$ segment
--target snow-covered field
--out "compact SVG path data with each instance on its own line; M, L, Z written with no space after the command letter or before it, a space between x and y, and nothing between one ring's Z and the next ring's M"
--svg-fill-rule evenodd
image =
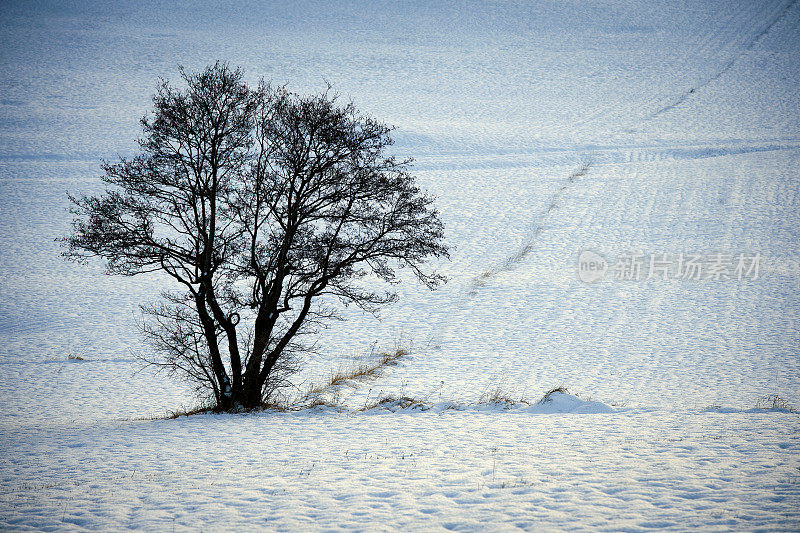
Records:
M0 529L293 530L800 530L800 414L755 408L772 393L800 407L800 3L785 0L690 2L621 2L375 3L212 3L112 2L84 7L61 3L0 3ZM354 362L354 358L400 344L411 354L377 381L340 392L347 409L148 420L195 403L185 386L141 369L131 356L143 348L136 333L137 305L157 297L163 280L109 278L100 267L63 263L54 239L69 230L66 192L98 192L101 159L130 153L158 76L175 78L178 63L194 70L220 58L303 92L318 91L328 80L357 106L398 127L396 150L416 158L417 179L436 196L455 252L442 269L452 280L435 294L406 282L401 301L377 319L357 314L323 333L321 351L297 380L300 388ZM512 409L474 404L495 391L532 400L560 384L576 395ZM674 276L680 255L699 255L706 270L722 255L730 280ZM356 410L384 394L417 398L432 406L429 410ZM575 268L583 250L595 252L609 263L605 279L584 284ZM613 270L641 253L640 281ZM651 257L672 269L648 279ZM738 258L760 271L736 270Z

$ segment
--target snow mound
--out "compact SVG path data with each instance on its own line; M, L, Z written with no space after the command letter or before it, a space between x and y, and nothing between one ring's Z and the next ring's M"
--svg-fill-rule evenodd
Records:
M563 413L576 413L583 414L612 413L616 411L608 405L601 402L581 399L566 392L556 391L548 394L539 402L523 409L527 412L544 414Z
M363 410L366 413L392 412L405 411L426 411L432 408L431 406L421 401L411 398L403 396L404 397L386 397L379 400L372 406Z
M617 411L605 403L594 401L584 400L566 392L554 391L547 394L534 405L523 400L518 402L503 401L474 404L461 404L448 401L432 404L406 397L387 397L377 402L371 407L361 410L366 413L405 412L415 411L419 412L432 411L436 413L451 411L464 411L495 412L512 410L521 413L544 414L572 413L579 414L612 413Z

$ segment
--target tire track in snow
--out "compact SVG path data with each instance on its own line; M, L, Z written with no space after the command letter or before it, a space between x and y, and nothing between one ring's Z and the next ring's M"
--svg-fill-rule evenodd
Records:
M797 0L790 0L776 16L763 28L742 48L738 54L731 58L717 71L707 78L678 96L675 100L652 113L648 118L653 118L676 107L685 101L691 96L701 89L718 79L730 70L737 62L740 58L753 49L758 42L779 22L785 18L791 8L796 4Z
M701 81L695 84L664 106L663 102L671 96L654 94L647 98L635 109L631 109L626 105L628 100L607 105L575 121L568 131L566 127L555 132L570 132L571 137L579 130L587 128L604 118L613 117L620 119L636 111L643 112L635 120L620 129L625 130L631 129L641 122L651 119L679 104L698 90L730 70L737 60L754 47L761 38L776 24L781 20L797 1L791 0L781 8L776 8L777 14L770 18L749 40L737 45L737 40L728 37L734 34L738 35L748 33L747 28L753 19L761 19L761 14L769 10L769 6L762 5L758 12L748 14L747 10L733 11L722 21L722 30L710 31L702 35L697 41L697 47L691 55L684 56L677 61L678 71L688 72L692 70L691 57L704 57L707 53L710 57L708 63L721 59L730 52L734 56L724 61L723 66ZM645 109L658 106L654 112Z
M544 224L549 214L558 208L570 186L588 174L593 162L589 160L580 164L580 166L561 181L557 189L550 197L543 208L536 213L533 218L538 221L532 231L528 232L522 245L502 261L470 279L467 283L466 288L458 291L453 296L451 311L458 313L466 310L470 301L477 295L480 288L485 286L498 275L511 270L533 252L540 236L545 230ZM454 327L458 327L458 322L451 320L441 320L430 323L430 328L424 336L425 340L420 344L428 349L441 349L442 345L447 342Z
M683 55L676 64L678 72L692 70L692 57L703 57L707 55L714 59L720 58L731 45L735 46L735 40L728 38L731 34L744 32L747 21L753 18L752 14L748 16L746 9L731 12L722 21L721 28L716 31L710 30L701 36L696 42L697 46L691 55ZM670 95L664 95L654 94L649 96L633 110L629 107L629 99L607 105L574 122L569 130L573 136L580 128L586 128L594 124L599 120L610 117L620 118L629 115L634 111L639 110L643 113L631 123L621 129L630 129L653 115L645 109L658 105Z
M776 24L782 20L797 2L797 0L790 0L761 30L757 32L743 48L717 71L696 86L683 93L672 103L654 112L647 118L651 118L672 108L684 101L698 90L724 75L728 71L735 65L737 61L753 48ZM499 274L510 270L530 254L534 247L536 241L544 229L541 222L528 236L523 246L498 265L490 268L472 279L468 287L467 295L471 297L475 295L477 289L485 285L490 280ZM551 198L546 208L539 214L543 220L554 209L558 207L558 202L569 185L581 177L586 175L592 163L590 162L582 165L580 169L572 173ZM702 44L701 49L707 48L710 44L708 35ZM575 133L574 129L570 133L574 140ZM730 19L727 24L731 23Z
M532 231L528 233L523 245L504 259L501 263L489 268L477 276L473 277L469 282L465 298L471 298L477 294L477 289L486 285L488 281L500 274L511 270L528 256L534 249L537 241L544 229L544 221L552 211L559 207L559 202L563 197L568 188L579 179L587 174L592 163L588 162L583 164L579 169L573 172L564 180L556 191L549 199L545 207L538 212L536 218L541 220Z
M483 272L469 280L465 293L458 295L454 308L461 308L476 295L478 290L486 285L499 274L510 271L532 253L540 236L545 229L544 222L548 215L558 207L570 185L586 175L594 163L593 150L586 153L577 141L577 134L581 127L594 123L598 118L624 111L620 106L611 105L597 111L591 115L574 123L568 132L576 153L583 161L579 169L570 174L551 196L545 208L539 211L536 216L540 221L527 236L522 246L500 263L488 268ZM754 48L759 41L779 22L784 18L798 0L791 0L736 53L716 71L698 84L681 94L669 104L639 118L636 124L648 120L678 105L700 89L722 76L732 68L741 57ZM714 55L719 57L731 42L717 40L715 32L707 32L699 42L698 53L714 51ZM429 334L428 345L439 344L431 342L450 329L450 324L438 324ZM742 20L738 14L731 14L724 23L725 28L735 25L746 25L746 20ZM660 98L655 95L646 102L647 107L655 105ZM652 160L660 160L665 154L655 152ZM683 58L682 66L688 67L689 58ZM631 162L635 151L626 150Z
M631 147L608 151L595 151L591 157L584 156L585 163L563 180L555 191L549 198L544 208L540 209L532 218L540 222L527 234L523 243L517 250L495 265L488 267L482 272L468 281L466 290L460 295L459 300L468 300L476 295L478 289L485 286L499 274L510 271L532 253L539 237L545 230L544 221L551 212L560 207L571 185L587 175L593 164L619 164L682 159L699 159L744 153L784 150L796 150L800 146L797 141L791 143L756 145L727 145L693 146L687 147L673 146L651 147Z
M671 103L646 116L643 120L647 120L671 109L684 101L698 90L724 75L728 71L735 65L737 61L749 51L780 21L784 18L792 7L796 4L798 0L791 0L744 45L744 46L717 71L695 86L683 93ZM516 251L499 264L489 268L477 276L473 277L469 282L465 298L470 298L477 294L477 289L484 286L493 278L499 274L510 270L529 255L533 251L536 241L544 229L541 222L528 235L523 245ZM573 172L551 197L547 205L539 214L539 218L545 219L550 212L558 207L558 202L563 196L569 185L581 177L585 176L592 164L591 157L581 153L583 158L589 159L590 163L584 163L579 170ZM705 34L699 50L706 50L713 45L713 33ZM577 128L573 128L569 133L574 145L578 146L575 137ZM731 25L736 17L732 14L724 24ZM593 118L578 122L578 127L583 123L591 122ZM599 112L600 115L607 114L609 110L607 109Z

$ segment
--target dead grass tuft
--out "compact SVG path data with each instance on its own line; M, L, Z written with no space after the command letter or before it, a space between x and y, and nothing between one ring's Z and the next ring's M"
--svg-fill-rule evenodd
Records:
M404 396L397 397L391 395L387 395L381 397L372 403L364 406L360 411L367 411L378 408L383 408L388 410L411 409L417 409L426 410L430 408L430 406L422 401L410 397Z
M530 405L530 403L525 397L515 398L505 392L499 387L498 387L491 391L484 392L478 400L478 405L495 405L502 406L506 408L510 408L519 405Z
M798 412L793 405L792 405L786 400L776 394L772 394L759 399L756 405L756 409L773 410L780 410L792 413L796 413Z
M326 382L319 385L312 385L293 405L300 407L308 407L317 402L330 403L320 398L330 393L335 396L338 389L345 386L356 388L358 384L376 379L381 376L384 370L388 367L397 365L402 358L408 356L408 352L403 349L396 349L396 351L381 353L375 361L368 363L363 363L349 370L336 372L331 375Z
M160 418L165 419L176 419L182 416L188 416L202 414L208 414L221 412L219 410L215 410L213 407L206 405L191 408L172 411L169 411L167 415Z
M568 389L563 386L558 386L545 393L541 399L536 404L543 404L551 401L551 396L555 393L561 393L568 394Z

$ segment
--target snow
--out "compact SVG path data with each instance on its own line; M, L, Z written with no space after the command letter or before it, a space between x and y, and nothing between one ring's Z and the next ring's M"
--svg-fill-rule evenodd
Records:
M150 529L306 529L529 530L765 529L796 530L797 475L795 420L778 415L650 412L609 415L559 414L533 416L524 412L451 412L401 412L378 416L354 416L329 412L219 416L207 415L164 421L101 422L80 428L22 430L5 436L3 444L3 480L4 528L61 529L143 527Z
M366 7L360 3L217 3L191 2L178 9L159 2L103 3L93 5L6 3L0 11L0 450L0 529L47 530L197 529L352 530L800 530L800 414L762 402L770 394L800 407L800 5L794 1L628 2L451 3L395 2ZM323 332L321 355L311 358L297 385L302 389L376 349L407 348L411 354L375 381L339 390L344 408L152 419L195 404L187 386L141 368L132 357L143 349L135 328L139 304L154 299L166 283L157 277L130 279L105 277L100 266L63 263L55 239L69 230L66 193L98 193L101 159L129 153L158 76L175 78L177 64L198 69L218 57L301 91L317 91L328 81L361 109L398 126L396 151L413 157L420 184L435 194L455 253L441 268L452 280L435 294L409 282L400 285L401 301L376 319L348 308L349 320ZM626 254L762 254L764 262L758 279L726 280L655 279L579 281L575 262L586 249L612 264ZM383 396L414 398L424 407L395 402L362 411ZM570 390L538 403L544 393L561 385ZM494 391L518 403L485 403Z

